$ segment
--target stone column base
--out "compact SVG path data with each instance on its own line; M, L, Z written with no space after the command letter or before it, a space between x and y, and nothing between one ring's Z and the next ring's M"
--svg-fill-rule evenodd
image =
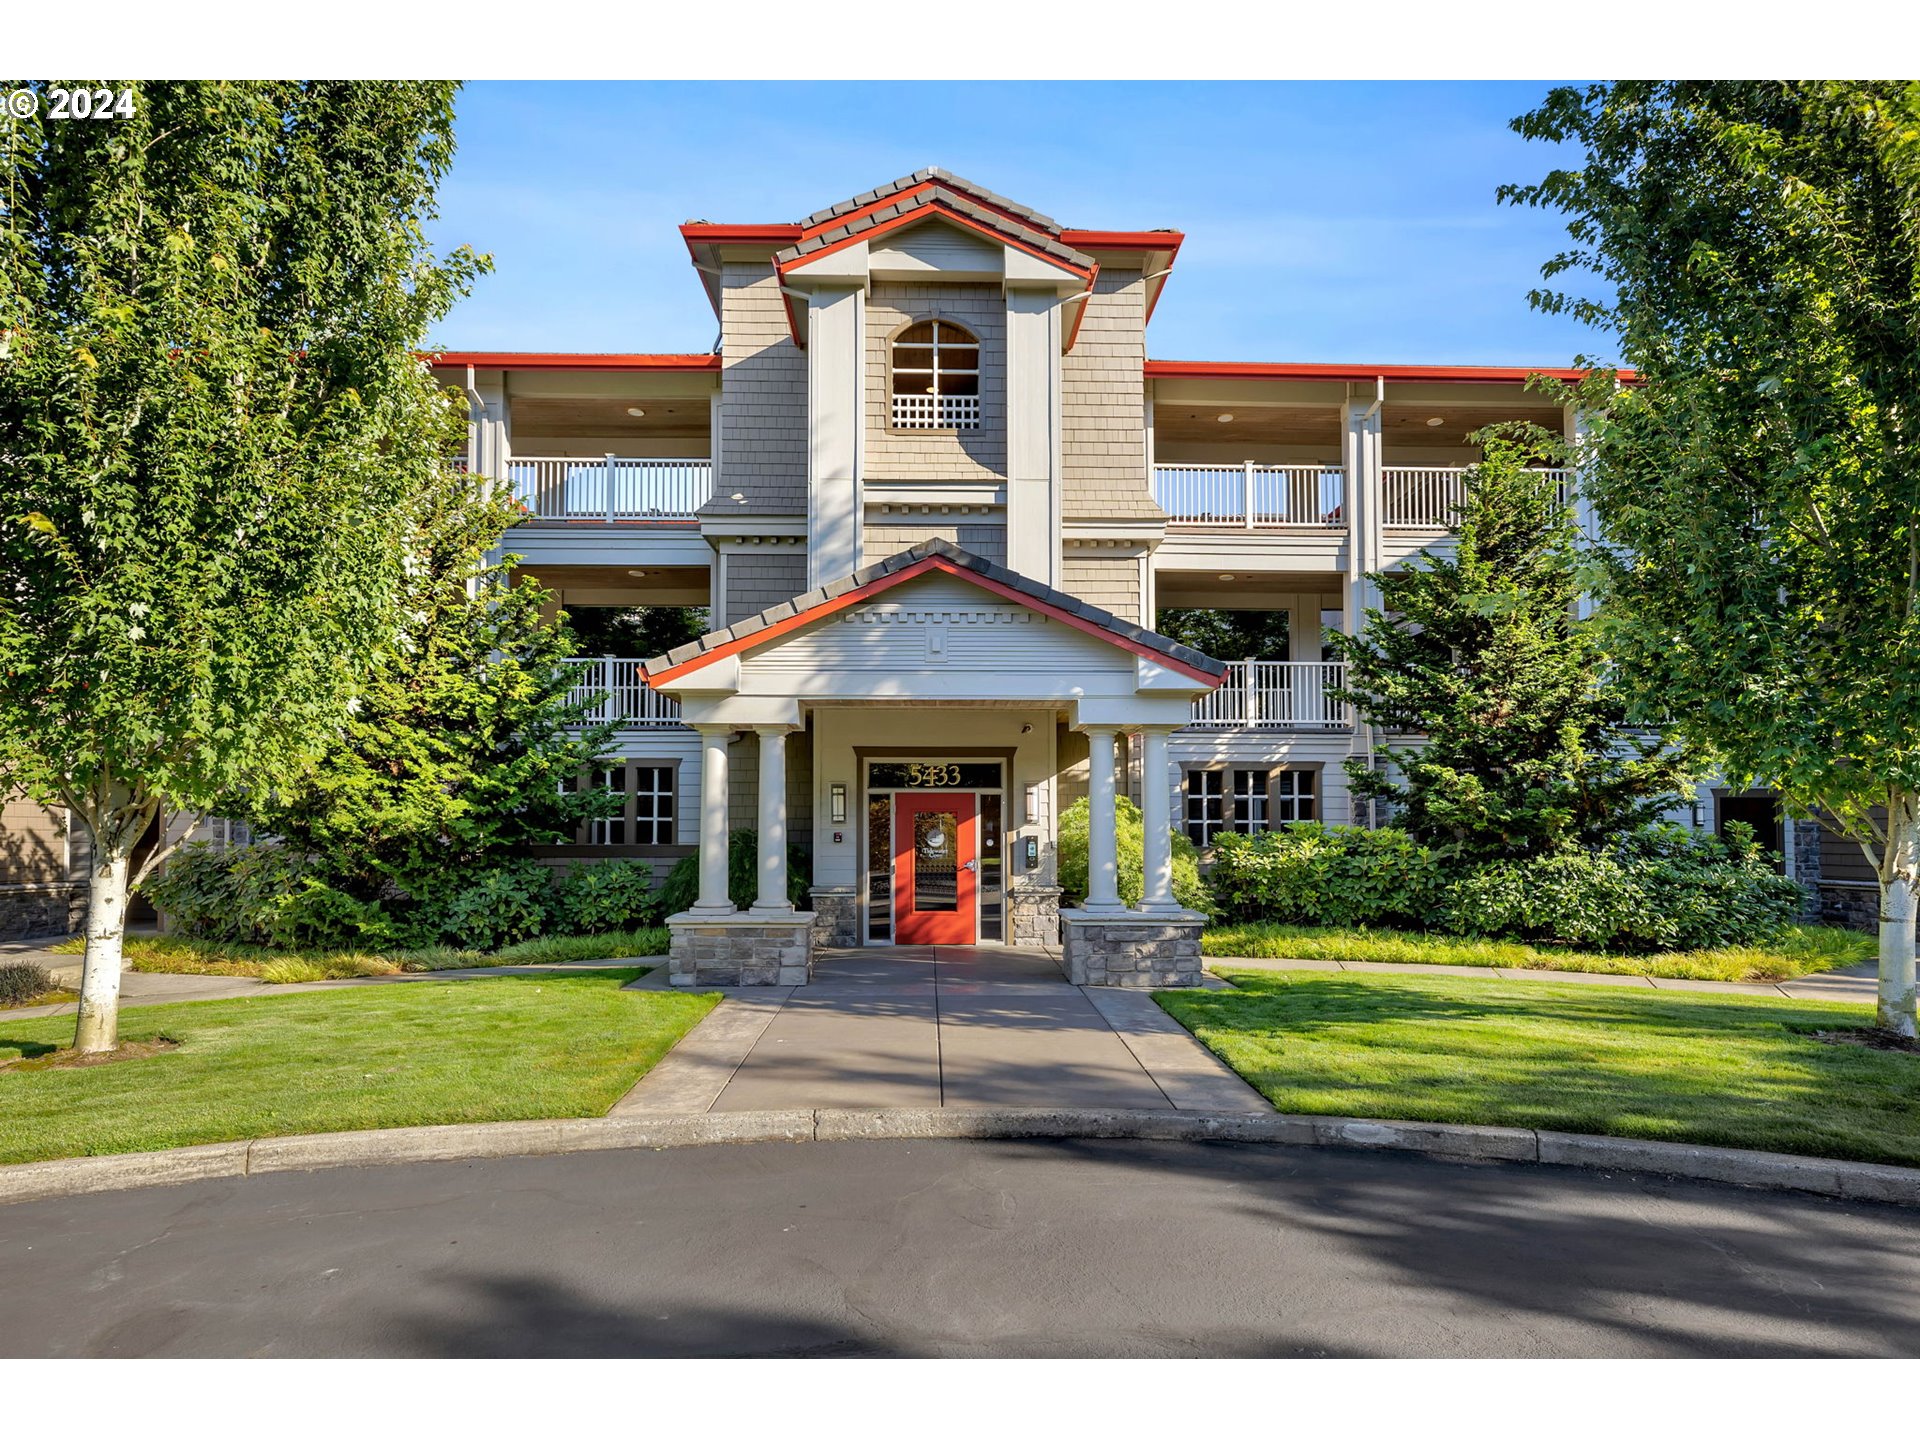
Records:
M1006 896L1009 925L1009 941L1016 946L1057 946L1060 942L1060 887L1032 884L1009 887Z
M729 915L708 915L689 910L668 917L665 923L670 930L669 983L677 987L701 987L806 984L810 978L815 912L801 911L776 918L742 911Z
M1200 937L1205 917L1194 911L1092 913L1075 908L1059 912L1070 982L1076 985L1152 988L1192 987L1200 983L1202 966Z
M813 887L808 893L817 917L815 924L815 944L839 949L861 945L859 896L853 887Z

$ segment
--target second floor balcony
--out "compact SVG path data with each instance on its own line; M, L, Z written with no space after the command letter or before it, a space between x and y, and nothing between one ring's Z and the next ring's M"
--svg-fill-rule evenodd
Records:
M648 687L641 673L641 659L601 657L572 659L565 662L575 673L575 682L568 695L573 703L589 706L583 721L587 724L616 724L623 728L655 728L681 725L679 700Z
M625 457L610 454L590 457L512 457L507 463L508 479L529 520L543 522L658 525L691 525L698 511L713 495L713 467L710 459Z
M1335 699L1333 694L1344 682L1344 663L1334 662L1241 661L1228 663L1226 678L1217 690L1195 701L1191 729L1249 729L1338 730L1352 727L1351 708Z

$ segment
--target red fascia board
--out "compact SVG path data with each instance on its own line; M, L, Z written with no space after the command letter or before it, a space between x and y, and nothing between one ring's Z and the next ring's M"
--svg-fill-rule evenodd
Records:
M712 224L704 222L691 222L678 227L689 248L697 244L735 244L770 245L777 248L797 240L805 233L803 227L794 223L771 224Z
M1097 260L1087 278L1086 292L1087 298L1078 304L1065 347L1066 351L1071 351L1076 343L1079 332L1087 312L1094 302L1094 296L1099 270Z
M783 275L857 243L873 239L922 220L933 211L949 221L999 243L1010 245L1081 278L1089 278L1093 271L1061 259L985 225L938 200L934 200L913 210L775 267Z
M476 368L534 370L592 370L638 372L696 372L715 371L721 368L721 357L711 354L593 354L538 352L449 352L426 352L424 357L435 368L472 366Z
M855 588L751 634L728 641L686 661L644 677L652 689L715 661L757 647L765 642L846 609L920 575L936 570L966 580L996 595L1041 612L1083 632L1177 670L1214 689L1223 683L1224 676L1211 675L1146 646L1137 644L1094 623L936 555Z
M1146 378L1281 379L1362 382L1377 379L1400 382L1447 383L1521 383L1536 375L1567 381L1580 381L1593 371L1559 367L1517 367L1393 365L1360 366L1340 364L1147 360L1144 365ZM1631 370L1620 370L1620 379L1630 382L1636 377Z
M1105 231L1068 229L1063 231L1060 237L1063 243L1080 250L1104 249L1160 251L1177 252L1185 238L1184 233L1176 231Z

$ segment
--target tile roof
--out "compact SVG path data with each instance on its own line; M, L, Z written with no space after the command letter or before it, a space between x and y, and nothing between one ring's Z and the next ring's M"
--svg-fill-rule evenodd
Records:
M964 193L940 183L836 226L817 232L774 254L775 267L784 268L817 253L920 210L944 207L992 232L1007 237L1084 272L1096 265L1092 257L1061 242L1052 231L1023 224L974 202Z
M1216 677L1226 674L1226 664L1170 638L1130 622L1054 588L989 561L942 538L931 538L815 590L804 593L645 662L642 668L648 678L750 637L780 622L794 618L858 589L886 578L929 558L939 557L953 565L1107 631L1120 643L1134 649L1154 652L1191 669Z
M860 195L826 208L807 217L802 223L806 229L824 225L837 218L919 185L935 181L1018 216L1036 226L1058 236L1063 228L1053 219L939 167L926 167Z

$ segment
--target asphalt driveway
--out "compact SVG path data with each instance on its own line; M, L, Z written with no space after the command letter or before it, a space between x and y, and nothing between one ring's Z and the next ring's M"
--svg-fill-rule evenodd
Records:
M1898 1209L1544 1167L1468 1166L1386 1154L1117 1142L852 1142L609 1153L277 1175L10 1206L0 1216L0 1355L1356 1355L1413 1356L1912 1355L1920 1352L1920 1215Z

